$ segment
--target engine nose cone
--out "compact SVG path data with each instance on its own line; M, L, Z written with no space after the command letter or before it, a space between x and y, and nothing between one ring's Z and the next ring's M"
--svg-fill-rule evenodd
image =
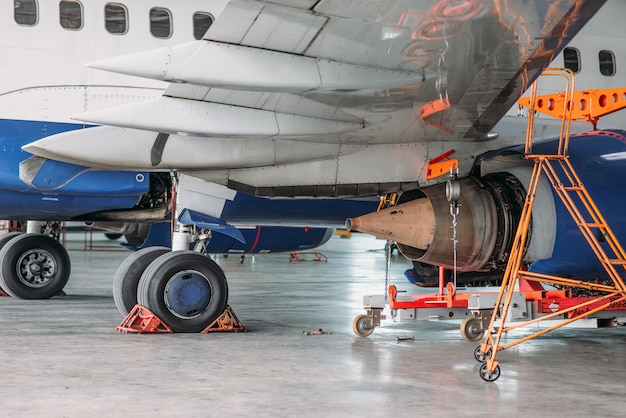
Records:
M432 205L425 197L355 218L346 219L346 228L350 230L368 233L382 239L390 240L424 250L428 248L432 242L435 230L435 217Z

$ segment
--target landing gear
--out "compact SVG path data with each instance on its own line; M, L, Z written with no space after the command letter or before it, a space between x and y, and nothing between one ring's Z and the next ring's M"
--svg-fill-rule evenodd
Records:
M70 261L67 251L59 242L49 236L38 234L24 234L10 238L2 237L7 239L0 251L0 287L8 294L14 297L25 299L46 299L57 295L67 283L70 273Z
M137 288L142 275L150 263L160 256L170 251L168 247L148 247L135 252L125 259L116 272L113 283L113 295L115 304L118 310L123 316L127 316L137 303Z
M175 332L200 332L211 324L226 309L228 298L228 286L222 270L214 261L202 254L187 250L170 252L155 259L145 270L139 282L137 293L138 303L149 309L171 328Z

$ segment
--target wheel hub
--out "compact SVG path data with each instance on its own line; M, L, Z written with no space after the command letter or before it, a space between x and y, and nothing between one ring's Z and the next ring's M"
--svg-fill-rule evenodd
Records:
M166 285L165 290L164 300L168 310L177 317L184 319L190 319L200 316L208 307L211 300L211 287L209 282L205 276L197 271L187 270L178 273L171 278Z
M54 278L57 269L57 265L55 259L48 251L41 249L31 249L23 254L19 259L17 263L17 274L20 281L30 287L36 288L43 287Z

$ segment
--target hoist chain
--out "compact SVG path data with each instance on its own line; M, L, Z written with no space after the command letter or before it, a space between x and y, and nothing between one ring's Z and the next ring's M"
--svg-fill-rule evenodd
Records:
M387 240L385 247L385 287L384 291L385 303L388 303L388 290L390 278L391 260L392 253L393 247L393 241ZM378 211L395 205L398 197L397 193L392 193L381 196L380 201L378 208Z

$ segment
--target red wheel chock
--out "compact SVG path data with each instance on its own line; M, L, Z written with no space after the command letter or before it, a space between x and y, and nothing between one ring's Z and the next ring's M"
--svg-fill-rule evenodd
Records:
M141 305L137 304L115 330L122 332L149 333L173 333L173 331L157 316L148 309ZM227 307L224 312L210 325L200 333L219 332L245 332L246 330L239 320L230 306Z
M116 328L117 331L122 332L133 332L141 334L142 333L172 333L173 331L155 315L149 310L141 305L137 304L130 312L127 316Z
M245 327L241 323L230 306L227 306L223 313L210 325L200 333L219 332L246 332Z

